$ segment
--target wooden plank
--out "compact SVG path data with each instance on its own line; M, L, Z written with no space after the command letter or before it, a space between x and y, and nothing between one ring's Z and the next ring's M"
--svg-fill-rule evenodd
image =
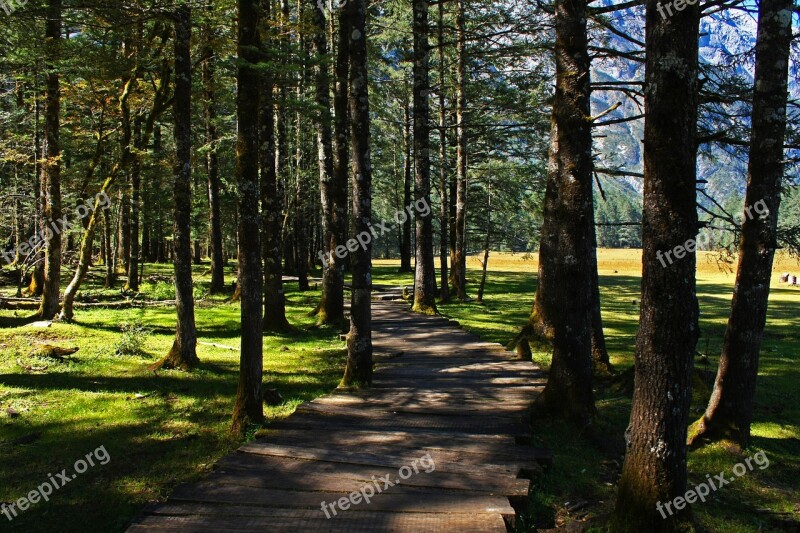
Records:
M515 437L529 438L526 410L545 385L543 373L530 362L521 361L498 345L484 342L442 318L408 314L403 305L376 301L373 305L374 342L378 355L374 387L360 391L339 392L303 405L288 419L272 423L266 438L243 446L238 453L223 458L203 482L179 485L167 502L146 507L128 531L237 531L448 532L506 531L506 522L513 523L514 511L507 498L528 496L530 481L517 478L522 471L530 471L552 456L545 451L516 445ZM334 502L377 482L379 487L369 503L363 502L328 519L322 510L322 502ZM432 458L436 468L426 473L419 460L427 454ZM402 467L409 466L408 479L401 480L399 474ZM419 472L412 473L415 459ZM389 486L381 482L388 475Z
M328 519L321 510L290 510L237 506L184 504L166 503L148 515L140 517L137 523L128 531L148 531L161 530L186 531L280 531L303 532L307 531L378 532L394 531L405 532L502 532L507 531L501 515L489 515L427 513L408 512L398 513L351 510L340 512Z
M477 408L460 410L456 408L430 406L419 408L400 406L392 407L390 403L379 404L375 401L368 410L361 406L336 405L320 402L308 402L298 406L297 411L303 412L320 413L326 415L338 415L356 417L370 416L389 417L400 414L405 415L428 416L432 413L440 417L459 417L467 419L474 417L486 418L488 413L494 419L511 420L515 422L522 420L525 414L525 409L505 410L499 408L491 409L489 405L482 409Z
M270 428L317 427L330 431L339 429L352 427L377 430L388 429L400 429L406 431L422 430L428 432L438 432L464 435L477 434L503 434L517 436L529 436L529 431L523 428L521 423L508 422L493 420L489 417L485 419L479 419L475 417L431 416L419 416L404 414L397 415L391 418L354 417L334 415L323 415L316 413L299 412L294 415L291 420L281 421L270 424Z
M208 476L207 480L214 483L246 486L259 488L303 490L309 492L328 492L339 493L344 495L359 491L367 485L373 483L373 477L380 481L387 473L397 476L396 472L381 471L358 465L341 465L329 472L320 472L314 468L306 468L301 477L291 478L285 471L285 463L272 468L266 468L262 465L254 466L248 465L220 467ZM460 491L510 497L527 497L530 489L530 480L505 477L498 477L489 480L477 473L467 476L445 472L439 472L434 474L415 475L405 480L400 480L402 485L392 487L392 491L403 492L408 486L418 489Z
M506 497L462 492L427 491L421 490L416 492L410 487L406 487L406 491L394 493L390 490L376 494L368 505L370 511L441 513L465 513L515 515ZM229 485L215 485L202 482L200 483L179 485L170 498L171 501L181 501L217 503L228 503L278 508L321 509L321 504L341 497L339 493L321 492L313 492L267 489Z
M307 460L311 461L341 463L351 465L373 466L396 471L405 466L416 470L420 473L431 469L430 465L426 470L420 462L420 458L425 454L419 452L411 454L399 455L353 451L339 448L324 449L279 445L263 441L257 441L243 446L239 449L240 453ZM445 471L453 473L466 475L475 471L474 467L455 462L450 462L443 460L438 461L434 458L433 471ZM515 477L520 467L505 465L497 465L485 464L481 469L482 473L500 476L508 476ZM394 448L395 453L406 451Z

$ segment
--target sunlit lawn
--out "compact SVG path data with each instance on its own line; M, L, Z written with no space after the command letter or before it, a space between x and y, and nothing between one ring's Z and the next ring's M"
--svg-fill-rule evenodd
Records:
M146 367L168 351L174 334L174 309L164 307L126 310L77 309L77 324L55 323L46 328L0 329L0 502L13 502L100 446L105 446L112 461L93 467L50 497L50 501L37 503L10 523L0 514L1 530L40 531L120 531L145 502L166 496L178 483L199 477L219 458L240 445L228 435L238 370L239 306L206 296L207 265L196 269L197 323L201 344L198 348L202 368L190 374L165 370L154 375ZM753 531L774 529L774 517L797 518L800 505L800 411L796 394L800 381L797 322L800 311L800 288L774 287L762 356L752 454L763 449L771 463L769 468L752 472L713 494L707 503L693 506L699 524L711 531ZM622 436L627 423L630 398L603 383L597 388L598 428L609 438L602 445L577 438L576 430L558 423L538 423L533 435L535 444L555 450L555 466L536 482L529 515L523 517L522 529L558 525L565 519L564 503L586 499L590 518L610 513L624 446ZM295 283L288 284L289 320L299 328L293 335L265 338L265 380L282 394L286 403L267 412L271 419L288 415L298 404L334 389L342 375L344 346L333 329L317 328L308 313L317 303L319 290L299 294ZM507 344L528 316L536 284L536 258L499 254L491 257L485 303L441 304L440 311L486 339ZM613 364L621 370L631 366L638 318L640 251L601 251L600 266L605 327ZM709 364L697 366L713 377L730 304L733 276L720 271L713 257L700 259L699 280L703 336L697 349L709 355ZM730 468L743 459L718 444L690 454L690 482L695 483ZM120 325L140 322L146 331L143 356L120 356L115 353L122 336ZM413 276L397 273L398 261L375 261L375 284L391 286L411 285ZM38 341L81 349L67 362L28 356ZM142 287L145 298L174 298L171 285L159 281ZM710 392L698 380L693 417L700 415ZM480 273L476 258L469 258L469 292L475 296ZM148 265L145 275L170 275L169 265ZM796 263L787 259L776 271L800 271ZM87 295L101 299L112 295L91 286ZM536 353L535 361L546 368L549 354ZM795 513L779 516L755 510ZM0 316L14 316L14 311L2 311Z
M765 470L757 469L711 495L707 503L692 506L698 523L711 532L782 530L772 518L800 520L800 330L800 288L778 284L779 272L800 272L800 266L792 258L782 257L776 267L761 361L752 447L745 456L736 455L723 445L714 445L689 454L690 487L725 470L729 478L734 464L762 449L771 463ZM538 423L533 432L534 443L556 451L555 466L543 477L535 480L530 516L525 517L522 531L532 526L553 527L568 518L564 504L587 499L590 519L612 512L616 483L624 452L623 434L628 422L630 399L615 388L601 383L597 390L598 425L607 440L594 446L576 437L575 429L560 423ZM537 258L506 254L492 254L484 304L471 303L439 305L440 311L485 339L505 344L512 339L529 315L536 286ZM600 250L599 261L605 330L612 363L621 371L633 365L633 348L638 325L641 254L639 250ZM702 337L697 350L708 355L708 364L697 363L697 368L713 381L731 301L735 275L721 270L716 255L702 253L698 261L698 288L701 310ZM398 276L396 265L380 262L376 283L413 284L411 276ZM697 380L692 418L698 419L706 405L711 389ZM480 278L480 265L474 256L468 262L469 293L474 298ZM549 363L548 353L535 353L534 360L545 369Z
M116 310L76 310L77 324L55 323L47 328L0 329L0 502L14 502L65 468L71 473L74 462L103 445L111 456L110 463L93 467L52 495L49 502L38 502L10 523L0 514L0 530L39 531L120 531L145 502L166 496L177 483L190 480L207 471L216 460L239 445L228 434L238 375L239 305L208 299L199 303L196 314L200 341L221 346L198 345L201 369L189 374L172 371L149 372L146 367L168 352L174 335L175 311L171 308ZM316 301L316 293L296 293L296 283L288 286L290 321L301 328L291 336L265 337L265 380L285 398L284 405L266 410L271 419L288 415L300 403L333 390L341 377L344 343L337 340L339 332L328 329L304 329L315 322L306 315ZM143 356L115 356L121 324L140 321L147 331ZM80 347L69 362L28 357L33 347L40 340L62 347ZM164 282L142 287L147 298L174 298L174 290ZM169 274L168 265L148 266L145 277L154 272ZM200 295L205 292L202 282L195 292ZM28 372L20 364L37 369ZM199 276L208 267L196 271Z

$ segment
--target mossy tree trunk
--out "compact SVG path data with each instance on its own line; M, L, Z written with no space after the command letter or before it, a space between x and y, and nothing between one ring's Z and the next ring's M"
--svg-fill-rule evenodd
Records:
M349 50L350 65L349 82L349 107L350 135L352 151L351 162L352 175L354 228L357 236L370 235L372 190L372 173L370 155L370 121L369 110L366 29L366 0L352 0L343 9L341 17L348 19L350 31ZM358 248L352 255L352 290L350 331L347 338L348 353L346 370L342 382L343 386L371 386L373 373L371 308L372 268L371 261L372 243L365 240L365 245Z
M225 287L224 275L223 240L221 213L219 162L217 151L219 136L216 123L217 119L217 100L215 87L216 77L216 56L212 42L214 35L214 30L209 22L204 27L204 41L202 74L204 97L205 141L209 145L206 157L207 183L209 210L209 214L211 273L211 283L210 290L212 294L224 293ZM212 7L209 3L207 10L211 13Z
M197 337L194 309L192 274L191 219L191 65L190 49L191 29L191 11L188 5L181 5L175 11L175 56L174 133L177 157L175 170L174 191L173 261L175 278L177 321L175 341L169 353L156 367L191 370L200 364L196 353Z
M38 314L42 318L48 320L54 318L59 310L62 232L64 228L62 221L61 189L60 110L60 82L57 63L60 58L61 41L62 7L61 0L49 0L46 9L47 16L45 42L48 65L48 72L45 79L45 146L44 179L45 199L44 222L46 242L45 252L43 288L41 304Z
M435 262L433 250L433 216L430 198L430 110L429 99L430 95L429 64L430 55L428 17L428 0L413 0L414 63L413 70L414 85L413 90L413 99L414 113L413 128L415 172L415 207L424 203L429 207L421 212L419 208L415 208L416 228L416 254L414 300L412 310L419 313L436 314L436 283Z
M630 422L626 434L627 449L616 501L614 532L679 531L692 516L688 506L671 514L659 512L657 505L685 495L687 479L687 427L691 395L693 361L699 332L696 290L696 252L688 250L685 257L665 267L658 259L660 254L684 245L697 236L696 182L699 4L687 5L685 10L665 19L658 12L656 2L648 2L646 9L646 45L643 216L643 265L641 315L636 347L634 389Z
M456 99L456 141L457 145L455 215L455 242L454 255L452 259L452 271L453 291L461 302L468 300L466 288L466 252L467 248L466 225L467 192L468 155L467 151L468 145L466 122L467 108L466 85L467 81L466 62L466 42L465 9L464 0L457 0L456 5L457 60Z
M334 164L333 133L331 129L330 75L328 69L329 52L327 38L325 14L320 6L312 2L312 17L314 25L313 50L316 57L315 75L316 103L320 110L317 119L317 140L322 216L322 233L323 273L322 294L318 312L319 323L344 326L344 277L343 260L334 255L336 247L343 244L346 227L347 202L346 152L343 161L344 165ZM346 33L340 41L336 62L336 76L335 99L337 114L342 113L345 117L336 117L337 125L342 118L346 119L347 79L349 62ZM336 128L337 137L341 134L346 138L338 141L336 145L343 144L347 153L346 124Z
M784 151L790 46L792 38L790 0L762 0L759 6L759 21L756 54L751 143L744 219L740 244L738 270L731 312L724 339L721 359L714 390L705 414L698 424L697 432L692 436L693 442L730 438L743 447L749 444L761 344L766 320L773 263L777 240L777 228L785 161ZM752 210L761 201L769 210L769 215L763 218Z
M259 117L261 78L257 65L260 53L258 0L238 0L238 17L237 115L238 123L236 173L238 185L239 217L239 285L241 289L241 344L239 381L233 415L232 432L242 435L250 424L261 424L264 420L261 390L263 369L263 347L262 292L263 288L260 233L261 223L259 213Z

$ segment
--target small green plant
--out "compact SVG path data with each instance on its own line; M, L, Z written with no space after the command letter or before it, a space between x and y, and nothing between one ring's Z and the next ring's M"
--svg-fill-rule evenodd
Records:
M137 321L131 323L124 323L120 324L121 336L116 345L116 355L125 356L138 356L144 354L144 346L146 339L150 332L144 328L141 322Z

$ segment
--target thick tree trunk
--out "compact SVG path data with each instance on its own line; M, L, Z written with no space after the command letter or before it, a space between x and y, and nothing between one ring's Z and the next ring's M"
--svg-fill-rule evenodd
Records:
M60 110L60 82L56 63L60 58L61 28L61 0L49 0L47 5L46 46L49 66L46 78L45 111L45 152L44 173L46 196L46 205L44 213L45 226L50 228L45 232L46 240L44 267L44 284L41 305L38 313L41 318L48 320L54 318L59 309L62 232L64 228L61 222L61 191Z
M413 69L414 85L413 89L414 117L415 205L424 204L431 207L430 196L430 120L429 97L430 91L429 68L430 47L429 49L428 0L413 0L414 65ZM416 209L416 254L414 300L412 310L419 313L436 314L436 278L433 245L432 209L427 209L427 214Z
M371 299L371 264L372 242L364 236L370 236L372 188L372 174L370 156L370 118L369 113L366 27L366 0L351 0L343 10L342 19L349 18L350 31L349 54L350 62L349 85L349 109L352 162L353 211L355 232L365 243L352 254L352 277L351 328L347 338L348 357L346 370L342 382L346 386L369 386L372 382L373 367L372 348Z
M466 216L468 156L467 151L466 110L467 103L466 94L466 45L465 12L464 0L457 0L457 13L456 20L457 42L456 118L457 124L456 132L457 154L457 176L455 234L455 255L452 261L454 291L461 302L468 299L466 288Z
M439 78L439 152L440 166L439 185L441 201L440 206L440 296L442 301L450 300L448 265L448 236L449 232L448 191L447 137L446 106L446 79L444 29L444 2L438 2L438 40Z
M261 424L264 420L261 389L262 385L263 364L262 277L259 204L259 121L260 75L257 67L260 42L258 34L259 19L258 0L238 0L239 27L238 32L237 115L238 123L236 172L238 183L239 215L239 254L241 301L241 337L240 374L233 416L232 432L242 435L250 424Z
M223 237L221 216L219 162L217 151L218 136L216 122L217 118L215 82L216 70L216 58L211 41L213 34L213 30L210 24L204 28L206 43L204 49L204 60L202 70L203 85L205 98L205 107L204 111L206 142L209 146L206 158L208 200L209 204L210 247L209 253L211 260L211 283L210 290L212 294L219 294L225 291L223 249Z
M168 355L154 367L159 367L191 370L200 364L196 353L197 337L195 321L192 276L191 225L191 62L190 50L191 28L191 9L186 5L182 5L177 8L175 15L175 75L174 114L175 128L174 132L177 159L175 169L174 196L173 261L175 278L177 321L175 341Z
M777 240L777 228L785 161L783 148L786 131L786 112L788 88L788 66L791 38L791 0L762 0L759 6L759 25L756 49L755 82L752 116L752 130L744 220L739 252L739 262L735 290L714 390L705 414L692 437L694 442L731 438L743 448L749 444L761 344L767 313L773 263ZM762 217L764 206L770 213Z
M259 125L260 137L261 195L262 217L262 257L264 265L264 322L263 326L266 331L285 331L290 328L286 319L282 280L282 252L281 247L282 203L278 196L278 176L276 168L276 148L274 103L273 92L275 83L273 69L265 69L261 75L260 121ZM275 45L270 0L262 0L262 10L261 31L263 60L268 61Z
M344 262L335 255L336 246L344 243L341 239L343 213L346 219L346 210L335 202L343 196L337 187L345 187L344 196L346 201L346 184L337 180L334 171L334 162L331 125L330 77L328 67L329 54L324 10L313 1L312 12L314 27L313 51L316 59L315 99L319 109L316 123L317 127L317 140L322 216L322 246L321 250L323 267L322 295L317 315L319 323L343 326L345 322L344 313L344 273L341 263ZM346 96L346 78L348 69L347 56L348 52L345 39L345 46L340 45L336 63L337 71L336 97L339 98L339 92L344 91ZM339 71L339 62L343 62L341 77Z
M539 282L530 324L540 337L552 342L553 352L547 385L537 402L541 411L568 419L580 426L590 425L594 414L591 348L593 295L592 290L591 258L594 243L586 229L591 222L592 188L589 57L587 49L586 0L558 0L555 7L556 43L556 90L553 108L550 154L540 252Z
M693 249L670 265L662 265L658 258L665 252L670 252L696 238L698 227L696 204L696 137L698 94L698 40L700 9L698 4L686 6L685 10L665 19L658 13L656 1L647 4L645 98L643 224L643 267L641 313L635 358L635 382L630 423L626 432L627 450L616 504L615 531L678 531L690 517L689 507L668 514L656 506L685 495L687 478L687 427L691 395L693 360L699 333L696 291L696 255Z
M404 122L403 126L404 152L404 185L403 204L402 208L404 209L412 203L413 168L413 144L411 132L412 124L410 104L407 100L404 104ZM413 219L410 215L403 221L400 256L401 254L401 263L400 272L405 273L412 272L412 239L411 239Z

